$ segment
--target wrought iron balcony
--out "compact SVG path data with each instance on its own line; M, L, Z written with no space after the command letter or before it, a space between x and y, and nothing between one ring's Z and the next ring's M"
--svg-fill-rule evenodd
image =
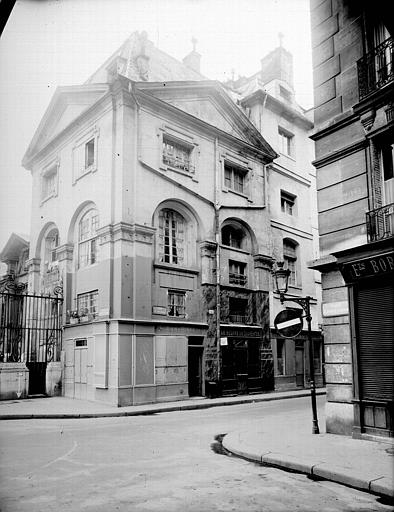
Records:
M229 274L229 283L241 286L245 286L247 282L247 276L244 274L243 274L231 272Z
M372 242L389 238L394 236L394 203L386 205L366 213L366 217L367 231L368 242Z
M235 324L247 324L248 322L248 317L245 315L238 315L230 314L229 317L229 322Z
M393 38L390 37L378 46L371 52L367 54L357 62L358 68L358 74L359 96L360 100L364 98L375 91L380 89L390 82L394 80Z

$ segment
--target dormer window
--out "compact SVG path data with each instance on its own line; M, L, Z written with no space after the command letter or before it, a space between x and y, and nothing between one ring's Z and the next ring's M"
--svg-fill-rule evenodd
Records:
M167 137L163 137L162 160L164 164L177 170L180 170L189 173L194 173L194 168L191 162L191 156L192 148L186 144L179 142Z

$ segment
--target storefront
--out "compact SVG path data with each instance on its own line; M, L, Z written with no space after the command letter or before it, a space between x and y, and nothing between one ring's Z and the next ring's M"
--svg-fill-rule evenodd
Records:
M393 345L394 319L394 252L391 239L335 254L343 277L348 287L350 309L354 380L353 385L354 422L353 431L354 435L367 434L394 437L393 407L394 403L394 349Z
M262 390L267 389L267 377L272 374L272 354L271 350L265 349L262 342L262 329L257 327L231 326L221 326L221 347L222 369L222 394L244 394L263 391Z

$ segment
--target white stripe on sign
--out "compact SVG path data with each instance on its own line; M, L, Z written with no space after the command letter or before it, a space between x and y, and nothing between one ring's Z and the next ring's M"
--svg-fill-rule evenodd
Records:
M281 329L302 323L300 318L296 318L280 323L281 324L277 324L277 329Z

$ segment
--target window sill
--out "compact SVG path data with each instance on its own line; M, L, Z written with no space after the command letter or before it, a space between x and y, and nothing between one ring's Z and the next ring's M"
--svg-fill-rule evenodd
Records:
M161 170L165 172L172 171L189 178L196 182L198 182L197 178L195 176L195 172L185 171L181 169L167 165L162 163L160 166L160 170Z
M42 199L41 198L40 205L41 206L52 198L57 196L57 193L53 193L49 195Z
M296 162L296 160L294 156L289 155L285 153L279 152L280 156L283 156L294 162Z
M91 174L97 171L97 167L95 164L85 169L76 177L74 179L73 185L83 178L87 175Z
M242 254L249 255L250 255L250 252L242 249L230 246L228 246L224 244L220 244L220 247L224 249L234 251Z
M252 201L249 196L245 194L234 190L223 186L222 191L226 193L231 193L238 196L243 198L249 201L249 202L253 202Z
M197 268L180 266L175 264L162 262L154 262L154 264L153 264L155 268L160 268L169 270L182 272L187 273L199 274L200 272Z

